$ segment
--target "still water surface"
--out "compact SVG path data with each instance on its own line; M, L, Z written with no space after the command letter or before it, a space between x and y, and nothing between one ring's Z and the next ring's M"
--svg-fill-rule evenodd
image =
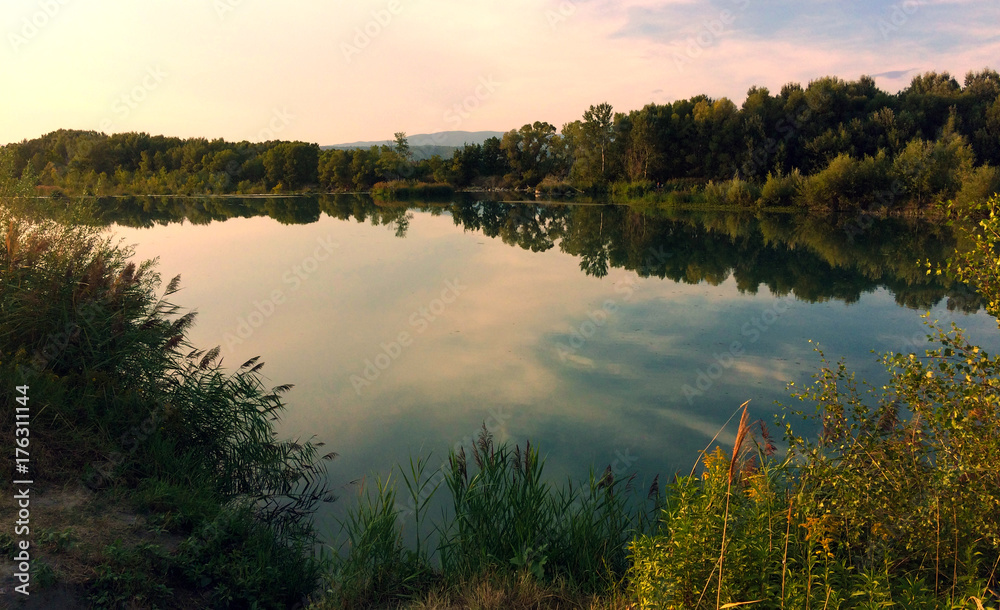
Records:
M375 206L369 199L247 201L238 215L174 201L169 215L155 213L167 203L149 203L123 220L113 229L144 258L158 257L164 279L181 273L183 289L174 300L199 312L192 339L199 348L220 345L231 368L259 354L271 385L293 383L281 434L321 440L341 456L329 466L334 488L432 451L438 464L456 443L469 443L485 422L500 440L540 445L550 477L582 479L591 468L640 473L641 479L690 469L697 456L742 401L751 400L752 415L773 423L778 401L792 405L786 385L806 383L820 362L812 347L818 343L831 361L844 357L860 377L882 382L886 377L872 352L921 350L923 313L964 326L990 352L1000 346L995 321L984 314L946 308L956 288L941 285L916 268L918 258L941 259L954 244L942 226L877 222L849 240L850 231L817 219L701 214L667 218L612 206L574 207L463 201L414 209ZM196 220L171 223L171 214Z

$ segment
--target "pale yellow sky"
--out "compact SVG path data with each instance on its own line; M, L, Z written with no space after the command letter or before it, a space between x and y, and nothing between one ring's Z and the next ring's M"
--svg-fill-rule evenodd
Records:
M0 8L0 74L6 90L0 101L0 144L35 137L59 128L90 129L108 133L132 131L236 140L299 139L323 144L391 138L396 130L412 134L451 130L508 130L539 119L560 125L580 117L587 106L608 100L619 112L704 93L741 102L749 85L764 85L776 93L783 83L832 74L850 79L873 73L882 88L898 91L920 70L949 70L961 80L967 70L1000 67L1000 5L993 0L848 1L736 0L688 1L612 0L381 0L350 2L235 0L5 0Z

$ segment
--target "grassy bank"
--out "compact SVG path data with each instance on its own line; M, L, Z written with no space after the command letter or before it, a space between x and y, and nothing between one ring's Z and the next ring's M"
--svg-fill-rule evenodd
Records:
M897 172L883 159L878 163L869 158L860 161L845 156L839 157L821 172L807 176L795 171L788 174L770 174L762 181L736 178L710 181L673 180L658 184L650 181L618 182L611 184L608 190L612 203L633 205L640 204L684 208L707 207L717 209L772 211L787 210L933 216L939 214L939 203L952 199L963 207L972 208L1000 191L1000 171L989 166L968 171L960 177L951 177L950 185L922 188L912 185L910 176Z
M313 591L327 565L314 551L315 534L309 517L319 503L329 499L325 489L324 463L319 444L277 439L274 426L284 407L281 397L288 387L266 388L256 358L231 371L222 368L218 350L198 350L185 337L195 318L169 301L179 286L179 277L162 284L153 264L132 262L131 253L98 230L33 218L27 212L13 210L7 196L0 208L3 243L0 249L0 444L28 448L30 472L15 474L13 460L5 460L0 470L7 491L0 506L0 519L13 524L19 509L11 499L10 480L31 478L32 522L17 535L7 527L0 537L0 547L9 557L27 540L31 556L31 596L23 600L45 607L291 607ZM29 408L30 427L15 426L15 408ZM17 195L26 185L7 182L3 196ZM5 572L3 588L10 593L17 582ZM18 602L23 597L5 594L5 602Z
M426 183L397 180L388 182L379 182L372 186L371 191L372 196L377 200L389 201L402 200L431 201L450 201L454 196L455 190L451 185L439 183Z

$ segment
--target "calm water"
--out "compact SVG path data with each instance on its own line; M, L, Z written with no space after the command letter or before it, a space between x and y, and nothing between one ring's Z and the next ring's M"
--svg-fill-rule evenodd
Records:
M167 200L120 202L107 220L149 228L114 227L142 258L159 257L164 280L180 272L184 289L174 299L200 313L192 337L198 347L220 346L230 367L261 354L270 384L294 383L282 434L316 438L341 455L329 468L335 487L432 451L437 464L457 442L469 444L484 422L500 440L540 445L549 475L579 479L610 464L619 473L637 471L646 482L656 473L686 471L739 404L749 398L753 415L773 423L777 400L789 405L787 382L806 383L819 364L810 340L820 344L831 361L844 357L859 376L879 381L885 377L872 352L919 350L925 331L920 314L956 321L991 352L999 345L995 322L961 297L951 288L930 279L914 265L918 259L941 260L954 244L943 227L841 219L835 222L786 216L756 218L729 214L647 215L614 206L562 206L465 201L413 209L378 206L359 198L250 200Z

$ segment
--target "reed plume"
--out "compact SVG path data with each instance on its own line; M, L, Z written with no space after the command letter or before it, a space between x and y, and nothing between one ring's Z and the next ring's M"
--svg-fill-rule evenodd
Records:
M720 608L721 598L721 592L723 580L723 572L724 560L727 538L728 514L729 514L731 491L733 476L738 456L740 452L745 439L749 430L748 419L748 406L749 400L740 405L743 409L733 449L728 472L728 480L725 512L724 516L722 538L719 561L719 572L717 592L717 608Z
M731 486L738 458L742 450L744 442L750 429L748 422L748 410L747 406L750 401L746 401L741 406L743 410L740 420L728 471L728 481Z

